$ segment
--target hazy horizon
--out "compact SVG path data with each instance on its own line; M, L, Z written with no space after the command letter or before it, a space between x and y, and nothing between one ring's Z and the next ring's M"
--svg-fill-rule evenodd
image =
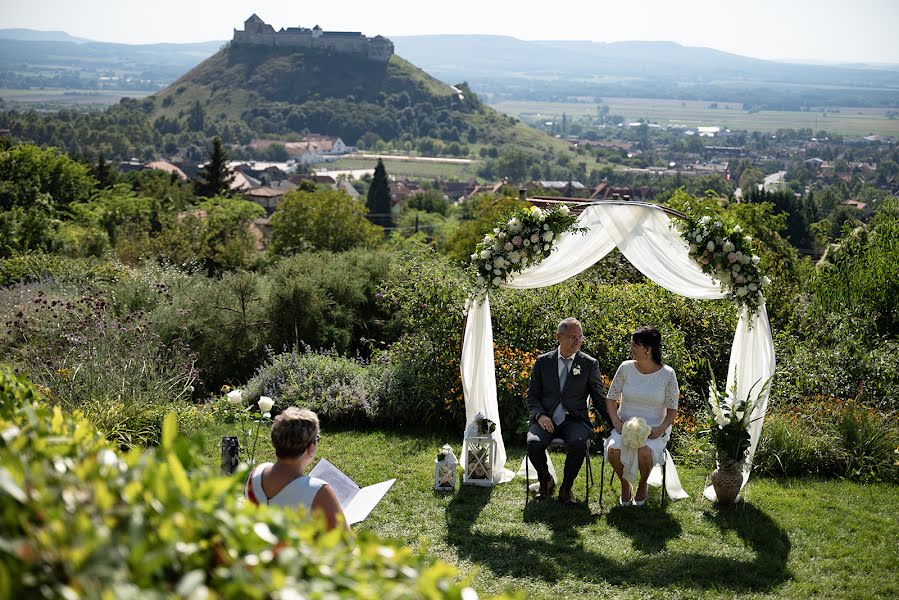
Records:
M0 7L0 27L62 32L96 41L136 44L205 42L229 39L253 12L276 28L319 25L326 30L360 31L368 35L402 36L450 34L502 35L524 40L617 42L622 41L671 41L686 46L705 47L749 57L780 61L899 64L899 43L892 29L899 20L899 4L890 0L857 0L850 15L846 10L825 10L817 0L759 0L751 4L729 0L699 0L680 6L658 0L638 0L625 4L596 3L585 7L571 0L561 0L550 5L532 0L479 3L468 0L457 1L449 10L404 0L375 4L353 0L337 3L299 7L263 0L251 4L229 0L186 3L161 0L151 4L130 4L100 0L86 0L75 3L61 0L15 1Z

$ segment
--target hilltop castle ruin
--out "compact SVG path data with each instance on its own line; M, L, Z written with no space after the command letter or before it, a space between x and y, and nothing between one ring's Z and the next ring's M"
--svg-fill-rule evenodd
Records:
M359 32L338 32L324 31L317 25L312 29L301 27L292 27L275 31L273 27L266 23L255 14L244 22L244 31L234 30L233 44L258 45L285 47L303 47L323 49L343 53L361 55L371 60L387 62L395 50L391 40L379 35L370 39Z

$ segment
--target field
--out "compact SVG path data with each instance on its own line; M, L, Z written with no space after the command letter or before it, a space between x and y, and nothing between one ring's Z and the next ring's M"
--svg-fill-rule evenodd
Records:
M418 178L440 178L450 180L468 180L477 178L478 161L473 161L467 164L458 162L443 162L436 159L430 159L426 161L394 158L386 158L382 161L389 176L401 178L405 177ZM323 168L327 171L373 169L377 162L377 158L343 158L336 161L327 163ZM457 161L459 159L447 159Z
M325 427L317 456L327 458L363 487L394 477L398 480L367 519L354 527L423 550L457 567L472 587L484 595L511 589L527 598L774 598L778 597L857 598L895 597L899 592L899 557L894 549L899 530L899 496L894 485L812 479L750 479L745 504L720 509L700 497L708 469L679 466L680 479L691 498L661 507L657 488L644 508L614 507L616 490L605 484L602 508L599 501L600 456L593 457L596 482L587 507L583 502L567 510L554 501L525 505L522 478L491 488L463 486L453 494L437 495L432 491L436 450L449 439L458 453L460 441L428 433L337 429ZM207 465L218 468L220 436L234 433L226 425L204 429ZM260 437L258 459L273 459L265 431ZM510 446L507 466L517 468L524 450ZM583 472L573 491L583 500ZM565 455L552 453L558 470Z
M142 98L153 93L148 91L105 89L101 90L91 89L80 90L76 89L46 88L18 89L0 88L0 97L6 104L6 108L26 109L33 108L44 108L56 110L62 108L103 108L118 103L123 97Z
M688 127L707 126L718 126L724 129L772 132L782 128L809 128L816 132L820 130L848 136L862 136L876 134L888 136L899 136L899 119L889 119L886 114L891 108L862 108L842 107L836 108L839 112L760 111L750 114L737 103L717 103L718 108L709 108L711 102L644 98L622 98L611 97L603 99L610 109L610 114L623 116L627 121L643 118L661 125L683 125ZM596 116L598 104L591 102L576 103L552 102L508 101L491 105L496 109L523 120L559 121L564 113L571 119L587 116Z

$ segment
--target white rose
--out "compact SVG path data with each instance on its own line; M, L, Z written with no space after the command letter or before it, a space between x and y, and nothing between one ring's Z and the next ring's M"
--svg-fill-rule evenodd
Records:
M242 405L243 403L241 390L236 389L227 393L227 400L230 404L235 406Z
M702 235L698 233L697 234L694 239L695 239L696 242L701 242L702 240Z
M743 231L742 230L741 226L737 225L736 225L733 230L735 233L739 233Z
M756 255L753 255L751 258L753 265L758 265L760 261L760 257Z
M564 216L568 216L570 214L570 210L567 205L562 205L559 210L559 213Z
M707 216L703 216L700 220L700 223L703 225L709 225L707 224L711 221L711 217Z
M737 296L741 297L746 295L748 293L748 289L744 286L741 286L737 288L736 292Z
M486 280L483 276L479 275L478 275L476 279L476 285L479 287L483 287L486 282Z
M543 240L546 242L550 242L552 241L554 237L554 233L552 231L548 231L543 234Z
M493 272L496 275L501 275L502 273L503 272L499 269L494 269Z
M532 244L536 244L539 240L540 239L539 234L535 233L530 236L530 240Z
M758 290L758 286L754 283L752 283L748 286L750 291L754 292Z
M542 212L540 208L536 206L532 206L530 210L531 215L535 217L535 218L539 218L541 216Z
M511 253L509 257L510 262L514 264L518 264L521 260L521 256L517 253Z
M523 246L527 247L530 245L530 241L529 239L525 239L523 242Z
M761 283L762 287L766 287L772 283L772 281L769 277L765 276L763 276L761 280Z
M735 273L739 273L741 269L741 267L739 264L735 263L732 267L732 269Z
M481 251L479 257L483 260L489 260L492 254L490 250L486 249Z
M723 250L727 253L731 252L735 250L735 248L734 244L729 241L726 241L723 246Z
M498 235L499 239L506 239L506 233L503 231L501 231Z
M513 246L511 242L507 242L503 247L506 252L512 251L514 247Z
M262 413L269 413L274 405L274 401L269 397L265 396L261 396L257 404L259 408Z
M545 252L546 251L549 251L551 246L550 244L544 244L543 248Z
M743 264L748 264L751 262L751 258L749 256L745 255L741 255L739 258L739 262Z
M499 277L494 277L492 281L493 285L496 286L500 285L502 283L502 279Z
M550 228L549 224L544 224L543 226L543 230L549 230Z
M476 260L478 255L476 254L478 253L472 253L470 257L472 261Z
M709 241L706 246L707 250L711 252L712 250L713 252L715 248L715 244L713 241Z
M692 255L693 254L697 253L698 249L698 247L694 244L690 244L689 247L689 251Z
M499 256L494 259L493 264L494 268L502 268L504 264L504 259L500 256Z

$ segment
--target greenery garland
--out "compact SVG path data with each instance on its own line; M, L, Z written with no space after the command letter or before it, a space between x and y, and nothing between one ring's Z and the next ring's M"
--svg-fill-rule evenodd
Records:
M561 234L569 232L587 232L586 228L574 227L577 220L567 205L563 204L544 209L534 206L529 208L517 207L505 215L477 246L475 253L471 254L472 265L476 268L474 297L480 299L488 292L511 280L516 274L539 263L551 254Z
M675 226L680 232L682 237L689 245L689 255L705 273L710 275L719 282L722 290L741 307L747 308L751 317L755 315L764 299L763 290L771 283L771 279L761 274L759 267L760 258L752 252L752 237L743 234L741 227L721 217L710 214L694 215L688 213L684 219L675 222Z

